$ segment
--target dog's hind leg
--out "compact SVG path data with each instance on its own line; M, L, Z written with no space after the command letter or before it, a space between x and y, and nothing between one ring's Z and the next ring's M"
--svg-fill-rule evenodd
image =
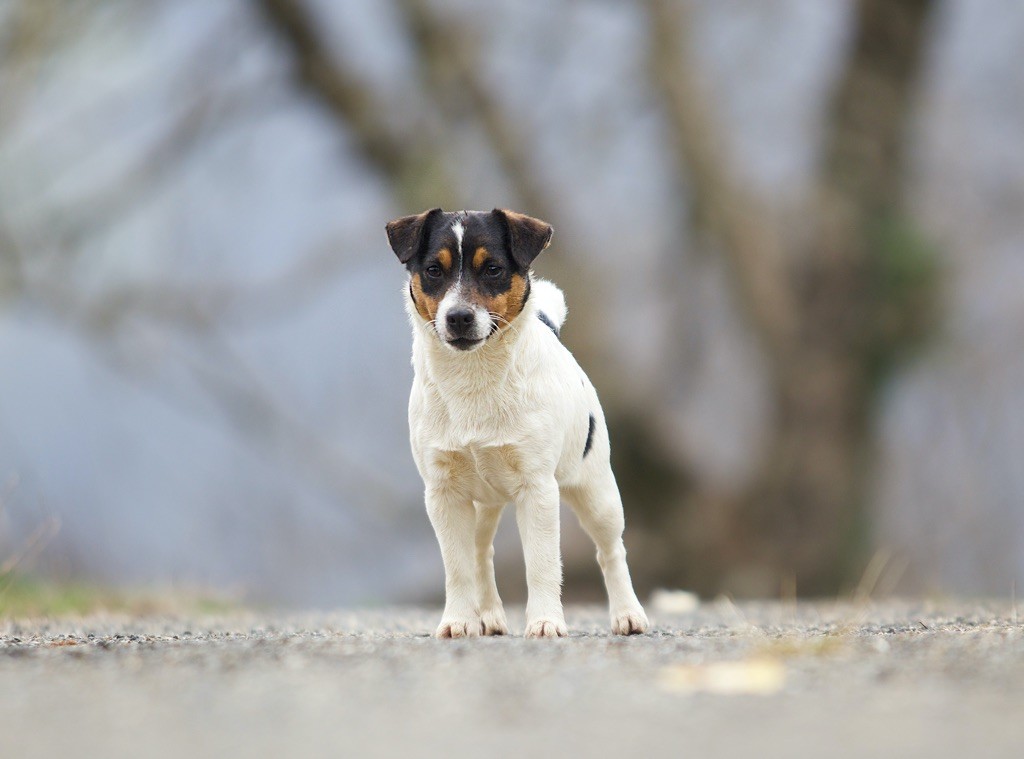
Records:
M609 465L597 478L583 485L564 489L563 496L578 518L583 528L595 543L597 550L597 559L602 571L609 599L609 606L613 633L625 635L643 633L648 629L649 622L633 588L626 559L626 553L622 538L624 527L624 516L621 498Z
M493 560L494 554L493 542L504 505L484 504L477 501L475 538L476 550L476 579L477 601L485 635L503 635L508 633L507 621L496 585Z

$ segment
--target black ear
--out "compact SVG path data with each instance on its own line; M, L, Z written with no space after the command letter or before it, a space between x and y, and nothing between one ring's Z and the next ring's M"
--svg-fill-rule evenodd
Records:
M435 208L416 215L404 216L389 222L385 227L390 245L402 264L407 264L419 251L422 245L426 243L427 235L423 233L429 229L428 223L443 212L440 208Z
M512 256L514 261L523 269L529 268L535 258L549 245L554 229L548 224L538 219L526 215L503 209L494 209L493 214L504 222L506 227Z

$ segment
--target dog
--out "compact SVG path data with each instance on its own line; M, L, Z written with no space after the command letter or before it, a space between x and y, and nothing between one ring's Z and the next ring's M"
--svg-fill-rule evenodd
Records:
M554 229L543 221L507 210L445 212L437 208L391 221L386 226L389 244L410 275L402 291L412 326L414 379L409 404L410 439L414 461L424 482L426 510L440 546L445 573L445 607L436 637L453 638L508 634L508 622L495 584L493 540L503 508L513 502L522 540L528 589L525 636L532 639L567 636L561 600L562 573L559 538L559 500L567 502L594 543L608 594L612 631L624 635L644 633L650 624L633 588L623 543L624 513L610 461L610 446L604 416L594 387L558 336L567 314L564 296L555 285L534 276L530 265L549 244Z

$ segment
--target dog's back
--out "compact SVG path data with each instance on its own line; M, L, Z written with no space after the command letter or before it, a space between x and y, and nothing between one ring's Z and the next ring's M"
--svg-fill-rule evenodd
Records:
M533 279L531 292L536 301L538 318L558 336L567 316L567 307L563 292L554 284L547 280Z

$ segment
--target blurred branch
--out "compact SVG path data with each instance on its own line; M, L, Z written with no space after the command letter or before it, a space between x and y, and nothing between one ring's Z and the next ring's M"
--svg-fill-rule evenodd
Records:
M55 209L53 202L46 203L46 190L39 193L44 199L44 210L48 218L41 246L65 251L79 249L84 240L101 232L106 225L121 221L153 195L170 175L182 167L183 159L216 129L222 129L232 120L252 119L256 108L272 109L275 105L254 88L227 89L210 83L208 71L219 70L237 49L225 44L233 21L230 16L227 21L210 30L189 58L188 63L175 71L176 88L180 94L175 98L186 103L182 110L167 120L171 123L140 154L137 160L106 186L91 188L87 197L74 199ZM92 112L112 108L109 97L89 104ZM71 113L59 128L71 129L70 121L89 115ZM22 209L15 209L20 217L27 215ZM51 184L58 184L63 177L59 175ZM53 218L60 219L56 225L48 222ZM48 139L45 133L39 139Z
M450 104L454 95L466 102L495 154L521 205L520 210L554 221L557 217L557 205L547 190L530 160L530 143L519 127L521 120L509 117L496 94L498 89L484 80L485 64L477 35L466 33L463 20L456 18L442 18L431 8L429 0L397 0L421 64L420 68L428 91Z
M59 36L57 32L68 28L67 9L53 0L19 0L12 3L4 23L0 23L0 100L3 104L0 114L0 133L15 122L23 102L42 62L44 53L50 49Z
M258 0L257 4L280 36L290 47L297 64L299 78L306 87L318 93L322 102L327 106L350 127L362 153L386 176L395 179L408 159L406 144L380 116L385 111L376 101L374 94L349 71L337 63L305 4L299 0Z
M493 88L482 79L483 62L471 35L463 33L457 19L441 19L425 0L399 0L402 17L413 44L425 86L435 101L450 104L457 98L468 104L525 211L551 218L558 208L529 160L529 143L495 97ZM438 144L418 144L422 139L401 135L389 125L387 106L358 80L318 31L307 4L300 0L258 0L267 18L289 46L297 63L300 80L326 105L344 129L353 134L360 150L400 194L412 183L410 175L423 168L426 156L434 153L432 171L444 172L435 163L448 157ZM450 177L443 181L415 187L412 193L417 208L446 203L438 195L450 195L460 208L459 191L450 186ZM440 118L448 118L449 108L441 107Z
M270 454L341 501L363 507L352 514L365 522L371 514L394 516L403 496L386 478L361 465L294 414L230 346L220 332L227 323L309 302L310 295L330 283L330 276L349 261L336 241L303 257L277 275L260 282L143 283L122 281L92 293L82 288L74 266L78 254L113 223L121 222L166 185L169 178L215 129L222 130L228 118L240 115L251 119L254 107L267 107L267 99L248 87L229 93L208 84L210 70L219 70L218 57L232 54L233 45L225 45L226 30L219 24L177 75L186 105L163 132L135 157L130 166L104 187L92 188L87 198L61 203L43 197L47 221L36 223L22 207L16 224L0 215L0 295L11 293L35 299L64 324L84 335L121 375L131 378L146 377L145 387L168 394L169 388L148 372L149 366L125 354L123 341L146 320L186 341L179 362L202 393L209 398L241 440ZM345 78L313 76L317 84L334 83L325 91L336 100L352 93L344 90ZM308 43L312 30L288 15L288 30ZM379 159L388 143L376 140L372 149ZM391 146L402 156L411 156L400 139ZM280 11L294 4L267 2ZM372 131L375 123L363 120L359 126ZM309 70L323 72L314 59Z
M402 503L401 493L386 480L358 465L294 415L263 384L258 375L231 348L218 329L224 321L221 298L237 306L244 294L245 303L259 303L259 294L234 286L213 287L191 288L146 287L126 285L106 291L100 296L86 301L76 288L52 281L39 283L31 292L47 306L48 311L89 338L123 375L139 376L138 362L126 361L117 347L118 341L140 317L154 319L159 326L173 328L215 359L207 361L198 359L191 351L182 351L179 362L221 411L225 421L247 441L279 458L341 500L353 502L353 493L359 493L365 512L394 515L394 505ZM327 253L310 257L266 285L269 292L300 280L311 286L311 281L326 263ZM298 297L294 301L307 302L306 298Z
M386 479L353 462L351 458L298 418L267 388L257 373L235 352L214 323L179 321L162 325L186 329L178 335L189 340L199 351L183 349L176 358L241 439L281 461L341 501L363 507L352 516L364 520L369 513L390 517L399 515L403 494ZM52 311L92 341L102 355L123 376L143 379L145 388L163 391L164 396L174 401L174 395L143 372L139 362L125 359L118 340L130 332L137 314L131 309L109 310L105 303L89 304L77 299L74 293L65 292L48 303ZM200 359L196 353L207 353L211 359Z
M0 305L11 296L20 292L23 286L24 274L18 245L6 225L5 215L0 209Z
M709 232L726 261L739 296L736 300L746 309L750 326L763 339L769 358L783 358L797 330L797 311L793 293L787 280L781 232L760 201L742 188L730 164L714 106L699 82L691 48L687 4L674 0L647 0L646 7L651 46L648 60L652 80L660 93L671 128L672 157L681 176L686 177L692 199L695 228Z
M75 300L75 272L67 268L73 253L81 252L87 241L103 233L111 224L120 223L159 191L189 155L216 131L221 132L232 122L249 123L259 109L273 110L278 104L250 87L227 91L213 84L197 92L196 81L208 82L207 71L221 69L225 57L233 55L237 46L225 45L230 18L207 34L182 70L177 71L178 89L187 94L184 108L126 170L104 186L91 188L88 197L57 205L52 202L43 205L48 223L34 223L26 210L20 210L16 241L13 227L0 216L0 292L31 292L52 307ZM125 313L196 329L208 328L214 321L237 320L276 313L308 300L311 293L328 285L329 278L348 258L339 254L340 245L336 242L304 257L276 277L257 283L214 282L149 284L142 282L122 282L112 285L91 300L89 317L98 329ZM23 251L31 251L31 266L26 269L21 258Z
M284 458L291 466L322 486L337 500L363 506L363 514L373 513L394 516L402 512L403 495L388 481L357 465L313 429L294 416L264 384L258 375L230 346L218 332L211 330L203 336L207 348L215 357L218 369L212 369L211 364L198 361L185 353L181 356L205 392L214 400L228 422L242 434L243 438L258 441L271 452Z
M30 559L41 551L46 545L59 532L61 524L59 518L50 516L32 531L18 550L0 562L0 590L10 581L12 573L24 562Z
M317 295L331 286L342 269L351 273L352 268L361 266L363 260L343 252L352 247L342 240L332 239L272 276L249 282L227 281L136 283L121 283L113 285L104 291L101 303L96 304L92 316L100 323L106 323L118 314L127 312L159 322L194 329L205 329L215 324L222 326L251 326L279 317L296 308L307 306L314 301Z
M421 164L421 152L414 139L396 131L386 117L388 110L369 87L365 86L343 61L343 57L333 54L329 43L322 35L307 5L301 0L257 0L257 4L271 27L290 50L295 63L298 80L308 91L312 92L355 142L358 152L398 190L406 186L415 168Z
M227 114L251 115L249 96L227 99L207 93L191 106L134 164L106 187L95 189L88 199L62 209L47 208L47 216L57 216L60 222L43 225L22 221L17 237L0 216L0 290L17 291L34 296L56 308L63 302L73 302L77 288L72 258L82 251L87 240L95 237L110 225L121 222L155 193L182 164L182 156L188 155L217 127L223 127ZM197 328L208 326L214 317L228 305L242 303L243 287L230 283L174 286L165 282L157 286L124 282L111 286L94 299L95 304L91 317L98 323L109 323L123 313L143 315Z
M332 238L304 255L282 271L262 280L248 283L243 290L224 300L220 320L221 324L252 324L257 321L275 317L297 307L308 306L322 292L337 281L338 275L343 271L350 275L369 265L366 258L353 251L354 246L342 239Z
M247 118L253 116L252 92L233 93L209 92L198 96L189 106L129 169L105 187L94 190L87 199L79 200L59 214L60 222L55 229L47 229L48 235L56 235L58 246L65 250L79 249L86 239L97 236L107 225L124 221L133 211L142 206L165 184L166 180L183 166L183 157L188 155L216 130L223 129L228 118ZM273 107L261 102L260 108Z

